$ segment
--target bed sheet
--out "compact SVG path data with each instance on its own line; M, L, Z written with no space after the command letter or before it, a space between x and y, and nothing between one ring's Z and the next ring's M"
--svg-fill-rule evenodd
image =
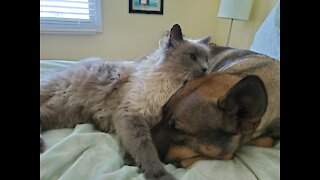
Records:
M137 167L124 165L123 158L124 150L119 141L117 135L100 132L94 129L91 124L79 124L74 128L50 130L43 133L44 138L47 145L46 151L40 154L40 179L45 180L54 180L58 179L63 180L92 180L106 179L109 180L144 180L143 174L139 173ZM268 180L275 180L280 179L280 141L272 148L265 148L248 146L244 146L237 151L233 160L203 160L197 162L187 169L183 168L177 168L169 163L165 168L177 178L183 180L220 180L224 179L253 180L257 179ZM40 63L40 80L44 81L52 73L58 70L62 70L78 61L42 60Z

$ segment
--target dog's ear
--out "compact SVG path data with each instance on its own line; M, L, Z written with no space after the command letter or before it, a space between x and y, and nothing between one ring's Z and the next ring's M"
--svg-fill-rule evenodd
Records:
M171 28L170 32L168 44L168 48L173 47L175 47L176 44L180 42L183 42L183 37L181 27L177 24L176 24Z
M226 95L218 100L218 107L223 110L223 123L227 123L226 126L229 127L229 130L238 133L246 134L253 133L255 129L258 125L267 108L267 93L264 85L262 81L258 76L253 75L249 75L242 79L229 90Z

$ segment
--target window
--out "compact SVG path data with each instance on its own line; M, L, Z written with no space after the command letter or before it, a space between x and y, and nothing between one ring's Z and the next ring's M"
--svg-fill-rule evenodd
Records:
M40 33L63 34L94 34L98 32L102 32L101 11L101 0L40 0Z

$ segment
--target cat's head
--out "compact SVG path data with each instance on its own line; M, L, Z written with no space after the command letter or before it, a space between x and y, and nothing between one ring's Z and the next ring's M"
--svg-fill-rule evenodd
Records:
M175 72L177 78L181 77L189 80L201 77L207 73L208 65L209 54L209 49L208 44L211 38L210 36L203 37L197 40L185 39L182 34L181 27L176 23L171 29L167 36L160 41L160 47L164 52L165 56L163 60L165 68L170 72Z

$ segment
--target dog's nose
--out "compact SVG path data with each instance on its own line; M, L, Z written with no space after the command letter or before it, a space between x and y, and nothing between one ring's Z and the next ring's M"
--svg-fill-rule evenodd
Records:
M202 71L205 72L207 71L207 68L201 68Z

